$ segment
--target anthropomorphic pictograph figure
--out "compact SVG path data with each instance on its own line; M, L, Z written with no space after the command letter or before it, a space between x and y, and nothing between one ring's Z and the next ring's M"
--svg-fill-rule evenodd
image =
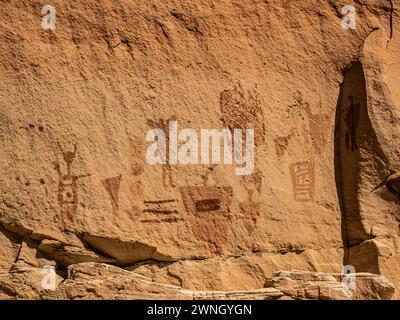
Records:
M307 115L309 122L310 133L312 144L316 152L320 154L322 153L326 144L328 140L329 129L330 115L321 113L321 112L315 114L311 112L311 107L309 103L300 101L304 105L304 109Z
M169 122L172 121L176 121L176 117L172 117L166 120L164 119L160 119L156 121L152 120L147 120L148 125L153 128L157 128L163 130L166 134L166 155L167 163L162 166L162 177L163 185L165 188L172 187L172 188L176 187L176 186L173 180L172 174L172 170L171 166L169 162L169 128Z
M72 163L75 158L77 149L75 144L73 153L69 151L63 153L63 157L67 167L67 174L62 174L59 163L55 163L55 169L57 172L59 177L58 194L58 201L60 205L60 209L61 217L63 224L64 228L69 231L73 231L74 221L74 216L76 215L78 206L78 179L89 176L90 174L81 175L77 176L72 174L72 170L71 169Z
M346 148L347 150L352 152L358 149L357 142L357 129L359 120L360 112L360 103L355 104L353 96L348 97L350 104L344 115L344 119L347 129L345 134Z
M313 162L307 161L303 161L301 162L297 162L290 165L289 168L291 176L294 198L295 201L302 202L312 201L314 196L315 188L315 183L314 166Z
M120 175L102 180L101 181L101 182L105 189L108 193L110 197L112 207L113 215L114 219L117 216L119 207L119 191L122 178L122 174L120 174Z
M260 148L264 145L266 137L264 122L264 117L261 100L256 89L245 91L239 82L233 89L225 90L220 93L220 101L221 119L224 125L233 132L236 129L241 129L244 133L249 128L254 129L254 141L256 150Z

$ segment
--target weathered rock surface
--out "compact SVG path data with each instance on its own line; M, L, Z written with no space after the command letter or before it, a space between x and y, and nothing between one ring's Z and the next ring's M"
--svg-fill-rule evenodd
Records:
M112 265L91 262L69 265L66 279L60 283L59 279L57 289L51 290L44 290L41 286L41 277L38 273L39 268L33 268L22 270L1 276L0 281L0 297L32 299L163 299L183 299L187 300L216 299L242 299L262 300L291 299L302 300L307 299L317 300L390 299L394 292L394 286L382 276L369 274L355 274L357 284L356 289L348 289L343 287L339 274L327 274L297 271L291 272L276 272L273 277L266 280L265 288L243 291L193 291L177 286L154 282L149 278L134 272L125 270Z
M390 300L394 294L395 288L385 277L367 273L356 273L351 275L354 277L355 284L354 288L349 285L344 287L343 274L326 274L314 272L295 271L276 272L273 277L267 279L265 286L277 289L283 293L287 297L299 300L305 299L324 300L348 300L379 299Z
M400 168L400 72L400 2L395 0L288 1L284 0L156 1L51 1L57 13L56 30L42 29L42 1L10 0L0 3L0 298L111 298L168 298L191 299L209 298L300 299L400 299L400 183L397 178ZM166 128L169 119L177 119L179 129L255 128L255 169L251 176L237 176L233 165L151 165L146 162L146 132L156 127ZM341 291L340 273L344 264L355 266L359 286L352 292ZM57 290L48 292L42 286L44 266L55 266ZM356 7L356 29L341 28L343 5Z

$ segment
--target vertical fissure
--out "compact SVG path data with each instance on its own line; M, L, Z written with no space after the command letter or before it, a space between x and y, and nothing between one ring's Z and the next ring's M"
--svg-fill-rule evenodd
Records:
M393 19L394 7L393 2L394 1L390 0L390 23L389 21L390 25L390 40L393 36Z

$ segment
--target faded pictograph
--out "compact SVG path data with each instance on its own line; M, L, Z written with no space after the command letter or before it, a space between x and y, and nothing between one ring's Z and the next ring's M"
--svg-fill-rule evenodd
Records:
M265 141L265 136L264 115L262 109L261 101L257 92L256 89L245 92L239 82L232 90L225 90L220 93L220 106L222 119L224 126L228 128L233 132L234 129L242 129L243 133L248 128L254 128L254 141L256 149L262 146Z
M359 121L360 115L360 103L354 103L354 97L351 95L348 97L349 103L348 107L344 110L343 119L345 123L346 127L345 138L346 150L352 152L358 149L357 142L357 129Z
M283 156L285 154L289 144L289 142L291 139L295 134L294 130L292 127L291 133L285 136L275 138L274 141L276 153L279 158Z
M243 138L243 133L242 129L232 129L225 128L221 130L215 129L200 129L199 135L194 129L187 128L178 131L178 121L170 121L168 124L169 129L167 138L164 131L160 128L154 128L148 131L146 135L146 141L151 143L147 149L146 154L147 163L151 165L166 165L168 166L180 164L186 165L191 164L200 164L205 165L225 163L231 166L234 162L237 166L235 170L236 175L248 175L252 173L254 169L254 129L250 128L245 130L245 141ZM223 141L223 148L220 147Z
M157 184L157 190L152 197L144 193L142 179L145 164L140 155L142 154L142 145L136 142L132 144L132 148L134 157L131 162L130 193L130 198L132 210L127 211L132 220L150 224L169 223L177 222L183 220L182 214L179 210L179 200L172 197L170 198L160 195L164 192L160 192L159 188L166 189L173 184L170 168L163 168L162 179L162 184ZM168 128L169 120L160 120L156 122L150 121L151 125L154 125L158 128L163 129Z
M187 218L191 225L191 228L196 239L204 244L208 250L212 253L220 254L228 241L228 235L230 216L230 209L233 193L232 187L228 186L223 186L209 185L210 174L213 170L208 169L205 175L205 186L186 186L180 187L180 191L187 214Z
M211 185L214 186L218 183L213 179L213 175L214 171L217 167L217 165L212 165L206 168L204 173L199 176L201 177L203 184L203 186L207 186Z
M176 222L183 220L179 212L179 203L178 199L158 199L156 200L145 200L144 203L143 218L141 222L149 223Z
M247 201L243 202L240 203L240 208L243 215L243 220L246 228L250 232L254 230L256 226L259 214L261 203L257 201L254 200L254 195L255 191L253 189L249 189L248 191L247 189L248 195L248 197Z
M304 100L301 92L296 92L295 97L295 103L289 107L293 108L299 108L300 110L304 110L307 116L309 125L309 130L308 134L311 140L311 143L314 149L318 154L322 154L323 151L328 142L331 135L331 125L330 125L333 115L327 114L321 111L314 113L311 108L310 104ZM320 110L322 110L322 106L320 105Z
M315 185L314 166L313 162L307 161L297 162L289 166L291 176L294 198L296 201L303 202L312 201L314 196L315 189Z
M60 211L63 224L65 229L69 231L74 231L74 217L76 216L78 207L78 179L90 176L90 174L78 175L73 175L71 167L73 162L76 156L77 148L76 143L73 151L63 152L63 156L67 169L67 173L63 174L60 167L60 165L57 161L54 165L54 167L57 172L59 177L58 194L58 200L60 207Z
M112 206L113 216L116 217L118 213L119 206L118 201L119 203L119 191L122 178L122 174L120 174L120 175L102 180L101 181L102 184L105 189L109 195L111 202Z
M261 202L257 199L260 199L262 194L263 182L264 177L262 172L257 168L253 174L248 176L243 176L243 183L247 192L247 200L239 204L245 226L247 230L251 232L255 229L260 212Z
M169 163L170 156L169 152L170 148L161 148L160 146L159 150L165 150L166 154L162 155L167 159L166 164L162 165L162 176L163 185L166 189L170 187L172 188L176 187L173 178L171 165ZM161 130L166 133L165 138L166 136L166 146L170 146L169 135L169 125L171 121L176 121L176 117L173 116L168 119L147 120L147 124L152 128L162 129Z
M309 122L310 134L312 143L315 150L318 154L321 154L324 148L328 141L328 135L330 134L329 129L330 128L329 124L332 116L325 114L321 112L317 114L313 114L311 111L311 106L307 103L305 103L304 107L308 117Z
M128 211L129 217L130 215L131 220L136 220L142 211L142 209L140 208L142 192L142 182L141 175L143 174L144 170L142 163L138 162L139 161L134 161L131 165L131 175L130 194L131 210ZM137 152L134 153L137 154Z

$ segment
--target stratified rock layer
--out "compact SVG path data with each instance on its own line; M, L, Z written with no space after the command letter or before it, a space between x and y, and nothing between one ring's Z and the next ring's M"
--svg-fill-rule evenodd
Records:
M343 287L341 274L327 274L297 271L291 272L276 272L273 277L266 279L265 288L243 291L193 291L177 286L153 282L148 277L110 265L91 262L75 264L69 267L66 279L60 283L57 277L56 287L44 290L41 286L41 276L39 270L34 268L22 270L14 270L9 274L0 277L0 297L32 299L119 299L172 299L195 300L209 299L272 300L282 299L287 300L339 300L362 299L391 299L395 287L382 276L370 274L353 274L357 283L355 288Z

